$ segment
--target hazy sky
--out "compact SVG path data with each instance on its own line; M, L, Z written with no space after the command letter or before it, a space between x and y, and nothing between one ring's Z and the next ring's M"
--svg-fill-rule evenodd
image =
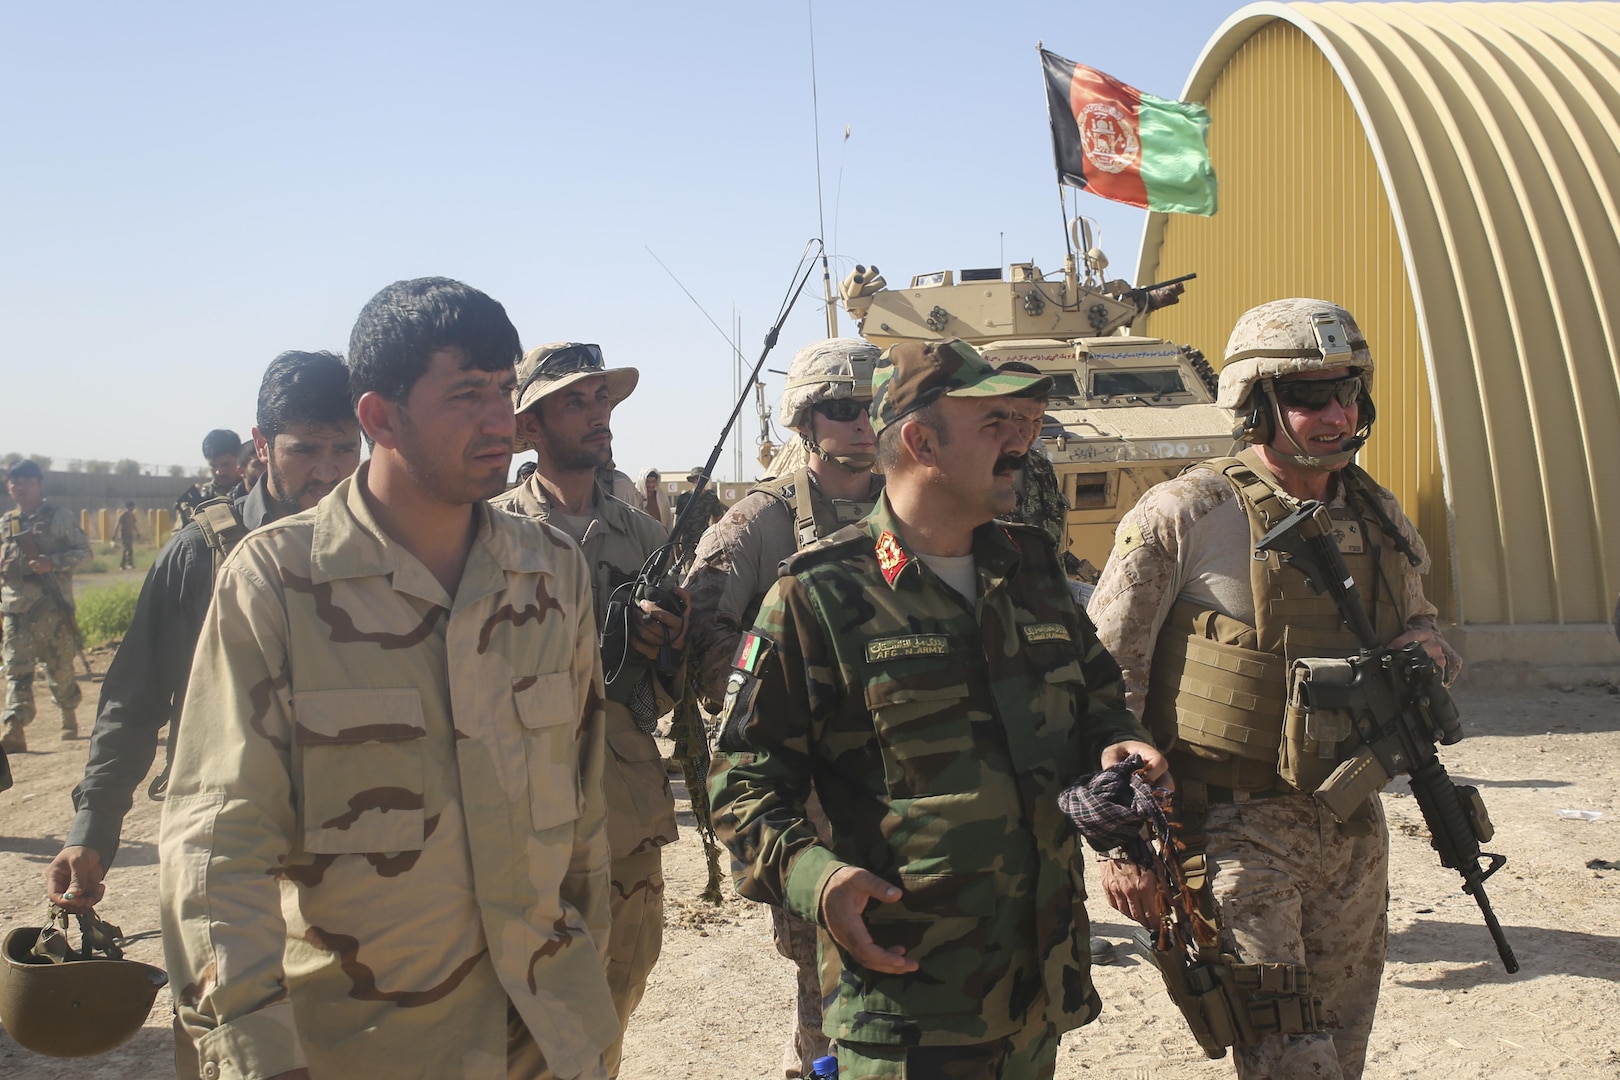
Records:
M288 348L344 350L355 314L375 291L395 279L446 274L480 287L504 303L528 346L561 339L600 341L611 364L640 367L641 387L615 414L616 460L631 473L647 465L682 471L704 458L732 401L729 347L646 251L650 246L723 326L738 312L750 363L818 219L808 11L805 3L429 4L394 1L384 4L10 4L0 20L0 316L6 329L0 451L196 466L207 428L250 429L258 380L272 356ZM893 284L920 272L1034 258L1045 270L1061 269L1063 242L1036 42L1163 97L1176 97L1206 41L1236 3L1028 4L815 0L814 18L827 241L838 278L857 261L878 264ZM1143 214L1084 195L1118 276L1133 274ZM823 306L813 290L800 303L767 367L784 368L797 346L824 334ZM752 470L757 423L750 408L743 416L745 470ZM773 407L782 379L767 375Z

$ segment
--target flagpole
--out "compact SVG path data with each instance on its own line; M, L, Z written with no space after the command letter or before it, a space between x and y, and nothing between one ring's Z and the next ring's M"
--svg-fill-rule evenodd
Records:
M1069 227L1064 184L1062 178L1062 171L1058 151L1057 133L1051 111L1050 99L1048 96L1049 116L1049 129L1052 133L1054 161L1054 166L1058 172L1058 188L1060 203L1060 230L1064 239L1066 255L1065 264L1067 272L1066 278L1074 276L1074 252ZM1043 41L1037 40L1038 61L1040 69L1043 96L1047 96L1045 55Z

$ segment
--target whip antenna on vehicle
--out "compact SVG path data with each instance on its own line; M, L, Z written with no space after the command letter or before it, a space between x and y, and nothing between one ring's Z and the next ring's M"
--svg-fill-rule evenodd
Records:
M824 238L826 234L824 213L819 131L819 106L817 89L813 15L813 0L807 0L807 12L809 24L809 42L811 69L813 125L817 185L818 221L819 236ZM828 338L838 337L836 309L833 297L827 253L823 242L820 255L823 278ZM846 127L846 141L848 136Z
M741 358L742 354L741 350L735 339L724 331L703 306L674 273L656 254L649 246L643 245L649 254L692 302L726 342L736 357Z

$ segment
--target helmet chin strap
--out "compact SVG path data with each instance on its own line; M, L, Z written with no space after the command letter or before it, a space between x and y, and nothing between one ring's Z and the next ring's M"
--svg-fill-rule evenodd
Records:
M1282 432L1298 454L1279 454L1301 465L1322 471L1333 471L1353 461L1360 448L1366 443L1369 427L1358 432L1345 442L1342 449L1331 454L1317 456L1309 454L1296 438L1290 427L1284 421L1280 404L1274 389L1275 379L1268 377L1265 381L1268 400L1272 410L1276 428Z
M831 454L821 448L814 434L814 415L812 412L808 424L808 433L801 432L800 437L808 453L823 460L831 463L853 474L866 473L871 471L875 463L875 453L870 452L838 455Z

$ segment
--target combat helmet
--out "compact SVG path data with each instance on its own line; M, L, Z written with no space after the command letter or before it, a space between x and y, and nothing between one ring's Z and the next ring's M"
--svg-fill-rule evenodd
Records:
M785 425L796 430L808 423L810 410L817 403L839 399L869 401L872 395L872 374L880 349L865 340L853 338L829 338L804 346L795 355L788 369L786 382L777 413ZM875 456L871 453L830 456L810 438L801 434L801 439L807 452L856 472L871 468Z
M83 1057L103 1053L127 1041L141 1028L152 1007L157 993L168 982L166 972L141 962L123 959L118 928L101 921L92 913L78 916L83 937L81 949L73 951L66 938L68 913L53 905L46 927L13 927L0 946L0 1019L7 1033L20 1045L36 1053L59 1057Z
M1220 375L1217 405L1232 410L1237 422L1232 434L1235 439L1262 445L1270 443L1280 423L1274 384L1278 377L1296 372L1345 370L1362 377L1357 436L1337 453L1320 456L1309 455L1283 426L1297 454L1287 455L1301 464L1330 470L1351 460L1364 441L1376 416L1371 395L1375 364L1364 335L1350 312L1330 301L1308 298L1290 298L1264 303L1248 310L1239 318L1229 338Z

